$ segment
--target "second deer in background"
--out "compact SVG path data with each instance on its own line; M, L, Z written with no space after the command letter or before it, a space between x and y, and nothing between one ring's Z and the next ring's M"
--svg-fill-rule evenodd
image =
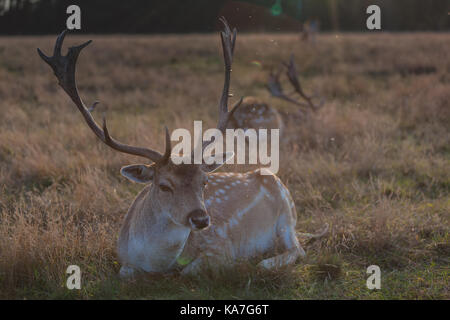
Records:
M293 93L286 94L280 82L281 68L276 72L271 72L269 76L267 87L272 96L289 102L297 106L299 110L294 113L290 113L277 110L258 98L254 97L246 97L240 107L235 111L230 119L228 127L236 129L240 128L245 131L249 129L280 129L280 136L283 136L284 129L289 119L297 120L305 117L306 112L310 111L315 112L324 104L324 99L319 97L320 102L316 105L313 101L317 96L310 96L305 93L299 81L298 74L293 55L292 54L288 63L283 63L283 68L286 68L286 74L290 83L294 89Z

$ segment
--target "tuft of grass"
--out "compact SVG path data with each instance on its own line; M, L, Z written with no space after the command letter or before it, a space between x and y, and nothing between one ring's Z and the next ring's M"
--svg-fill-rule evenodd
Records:
M339 279L342 275L342 262L338 256L334 255L327 255L325 254L319 258L316 265L313 265L312 270L313 275L319 280L324 281L331 281Z

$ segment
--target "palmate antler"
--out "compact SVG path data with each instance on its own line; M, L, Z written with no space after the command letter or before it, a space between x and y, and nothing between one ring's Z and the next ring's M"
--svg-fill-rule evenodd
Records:
M53 56L49 57L44 54L39 48L37 50L41 58L53 69L54 73L58 80L60 85L76 105L83 116L87 124L99 139L112 148L118 151L138 156L144 157L154 162L159 163L165 162L169 159L171 151L170 136L167 127L165 128L166 144L165 153L163 154L149 148L137 147L121 143L110 136L107 128L105 118L103 118L103 129L98 125L85 105L79 95L75 78L76 65L77 59L82 49L92 42L92 39L80 45L69 48L67 56L62 56L61 50L67 30L64 30L57 38L54 49ZM90 108L92 111L98 102L95 102Z
M41 58L53 69L54 73L58 80L59 84L73 101L83 116L87 124L98 138L107 145L116 150L121 152L144 157L156 163L165 163L170 159L171 151L170 135L166 126L165 131L166 146L164 154L148 148L138 147L125 144L113 139L109 134L106 124L105 118L103 118L103 124L102 128L97 124L90 112L93 111L98 102L94 102L88 110L79 95L75 78L76 65L77 59L82 49L92 42L92 39L80 45L69 48L67 56L62 56L61 51L63 43L67 30L64 30L57 38L54 49L53 56L49 57L44 54L39 48L37 50ZM230 77L234 47L237 33L235 28L232 33L224 17L219 19L224 25L224 31L221 32L221 36L225 66L225 77L223 90L219 105L219 118L217 128L224 133L226 129L228 121L236 109L242 103L242 98L235 104L230 112L228 112L228 102L230 82ZM202 144L203 150L208 145L214 141L209 141Z
M267 87L272 96L288 101L297 105L301 107L307 107L314 111L320 108L324 104L324 100L322 97L319 104L315 105L311 100L316 97L306 95L303 90L299 80L293 54L291 54L290 58L289 63L281 63L287 68L286 74L290 82L294 89L294 93L298 93L306 102L306 104L300 102L295 99L284 93L279 78L281 73L281 69L276 73L272 72L270 73Z
M282 99L295 104L302 107L308 107L308 105L299 102L292 98L288 95L285 94L280 82L279 77L280 79L281 69L277 69L279 70L277 72L273 72L273 70L270 72L267 87L272 96Z
M236 109L242 104L243 98L236 102L230 111L228 111L228 103L231 73L232 69L232 63L235 44L237 33L236 27L235 29L234 27L232 32L225 18L221 17L219 20L224 24L224 30L220 33L223 51L225 69L224 80L224 85L219 105L219 119L217 125L217 129L224 133L226 129L228 121L232 116ZM202 146L204 150L207 146L215 141L213 140L204 142Z

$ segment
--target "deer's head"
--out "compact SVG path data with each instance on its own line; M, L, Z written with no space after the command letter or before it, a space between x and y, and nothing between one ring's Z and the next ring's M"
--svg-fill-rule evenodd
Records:
M195 231L207 228L211 222L205 206L203 193L208 181L208 173L212 172L219 168L222 164L201 165L193 164L174 164L169 157L167 160L158 162L151 164L141 164L129 165L121 168L121 174L135 183L151 184L150 190L152 202L152 207L157 211L167 215L175 224L189 227ZM227 153L223 162L232 157L234 153Z

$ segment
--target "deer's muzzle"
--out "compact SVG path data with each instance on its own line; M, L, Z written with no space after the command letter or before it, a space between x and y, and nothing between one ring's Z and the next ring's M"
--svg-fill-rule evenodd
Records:
M206 211L200 209L196 209L189 213L188 218L190 224L193 230L201 230L206 228L209 227L210 223L210 218Z

